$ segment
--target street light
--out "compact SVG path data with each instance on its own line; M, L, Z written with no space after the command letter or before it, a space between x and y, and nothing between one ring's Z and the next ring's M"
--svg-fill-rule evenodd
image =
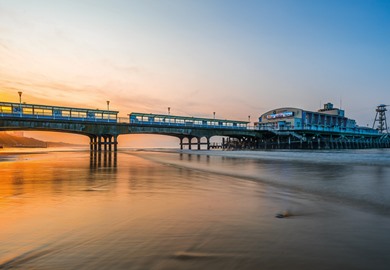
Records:
M22 100L21 101L22 91L18 91L19 97L19 112L21 117L22 115L22 108L21 104Z
M168 115L170 115L170 109L172 108L168 107Z
M106 103L107 101L107 110L109 110L109 107L110 101L107 100Z
M19 96L19 103L21 104L22 91L20 91L18 92Z
M213 117L215 120L215 116L216 112L213 112Z
M250 122L250 115L248 115L248 122Z

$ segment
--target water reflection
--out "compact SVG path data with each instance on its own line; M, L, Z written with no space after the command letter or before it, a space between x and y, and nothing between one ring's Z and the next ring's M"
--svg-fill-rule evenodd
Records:
M226 158L204 155L133 153L99 153L77 152L73 153L48 153L36 155L20 155L16 161L0 163L0 269L225 269L346 269L369 268L373 265L389 266L387 247L390 242L388 217L350 208L341 203L330 203L309 194L296 193L264 184L262 178L285 184L320 189L324 187L337 190L344 188L359 195L362 189L377 193L370 185L381 185L383 196L387 193L389 169L385 168L340 165L266 161ZM275 213L287 204L298 211L298 215L283 219L274 219Z
M178 156L179 160L185 161L183 160L191 161L193 160L193 156L192 154L188 154L180 153L176 156ZM207 163L211 162L210 161L210 155L204 155L206 156L195 154L196 158L196 161L199 163L204 160L204 156L205 158Z
M104 152L96 151L91 151L90 154L90 169L94 169L102 167L117 167L117 152L111 151L102 151Z
M259 158L255 158L257 153L250 153L246 156L240 152L241 157L233 156L237 153L227 153L223 156L216 155L212 156L193 153L167 154L151 153L147 155L155 157L155 161L167 162L184 167L226 175L245 178L277 187L287 188L296 191L301 191L354 204L365 204L383 210L390 211L390 197L385 195L390 189L390 182L386 181L390 176L390 167L382 165L389 158L382 153L362 153L358 156L353 152L325 153L312 154L314 152L278 152L259 152Z
M0 204L2 198L7 200L11 198L19 198L20 202L31 197L37 200L44 200L52 196L65 196L82 191L89 191L100 187L105 186L107 190L112 190L115 186L117 174L117 153L91 153L85 152L80 154L74 159L74 153L56 153L34 154L23 154L15 155L14 161L8 161L0 162Z
M21 195L24 193L23 189L24 191L23 183L24 185L23 176L21 173L22 172L16 172L14 176L12 181L13 191L13 196L16 196Z

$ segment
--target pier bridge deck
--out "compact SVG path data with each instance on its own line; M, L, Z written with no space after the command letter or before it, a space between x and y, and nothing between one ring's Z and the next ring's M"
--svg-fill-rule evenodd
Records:
M25 130L50 131L72 133L84 135L89 137L91 150L99 151L103 150L112 151L117 151L117 136L125 134L151 134L173 136L179 138L181 150L185 145L190 149L194 146L201 150L201 145L206 145L210 149L210 138L216 136L223 136L221 148L231 147L256 149L261 148L324 148L380 147L389 147L389 137L372 129L348 129L317 127L305 127L288 129L284 128L276 129L269 127L256 127L249 126L249 122L233 120L182 116L158 114L138 113L130 113L126 118L118 117L118 111L63 107L31 104L0 102L0 131L15 130Z

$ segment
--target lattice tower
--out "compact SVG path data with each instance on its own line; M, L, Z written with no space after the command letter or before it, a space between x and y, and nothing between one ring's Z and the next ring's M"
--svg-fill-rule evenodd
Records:
M373 128L375 128L376 121L377 123L378 121L377 127L376 129L381 133L388 133L388 129L386 117L386 113L385 112L387 111L386 107L390 105L386 105L382 104L378 106L377 106L375 119L373 124Z

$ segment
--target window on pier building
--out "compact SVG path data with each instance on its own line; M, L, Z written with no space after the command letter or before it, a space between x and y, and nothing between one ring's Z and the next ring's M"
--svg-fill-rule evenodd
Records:
M0 106L0 113L12 113L12 107L10 106Z
M52 114L52 109L39 108L35 108L34 110L34 114L37 115L51 116Z
M71 117L80 118L86 118L87 114L86 112L82 111L72 111L71 113Z
M71 112L68 110L62 110L61 112L61 116L64 117L70 117L71 116Z
M104 113L102 114L95 114L98 115L102 115L99 117L102 117L104 119L115 120L116 118L116 114L108 113ZM97 116L96 118L98 118Z
M95 113L91 112L93 113L88 113L88 117L94 118L97 119L102 119L103 118L103 114L101 113Z
M34 111L32 107L23 107L22 111L23 109L23 114L34 114Z

